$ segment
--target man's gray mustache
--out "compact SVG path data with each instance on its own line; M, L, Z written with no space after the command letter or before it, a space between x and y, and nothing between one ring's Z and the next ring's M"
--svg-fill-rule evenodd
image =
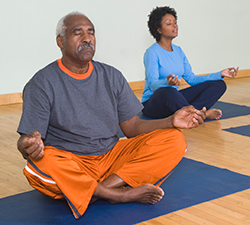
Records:
M83 45L78 48L78 50L79 52L83 50L88 47L91 47L94 52L94 47L91 43L87 43Z

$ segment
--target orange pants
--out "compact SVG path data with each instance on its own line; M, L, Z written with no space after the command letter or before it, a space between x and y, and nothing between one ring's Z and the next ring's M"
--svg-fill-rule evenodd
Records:
M154 184L158 186L170 175L173 169L179 162L186 153L186 143L184 137L180 131L176 129L160 129L147 134L142 134L137 137L121 140L106 154L97 156L86 156L76 155L70 152L57 149L50 146L45 146L44 156L38 161L29 158L23 171L29 182L32 186L41 192L55 199L66 199L75 217L78 218L84 214L94 193L97 186L97 182L101 182L112 174L116 174L131 187L139 186L148 183Z

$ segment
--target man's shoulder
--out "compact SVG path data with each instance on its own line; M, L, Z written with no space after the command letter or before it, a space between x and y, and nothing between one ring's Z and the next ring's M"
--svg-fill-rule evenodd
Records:
M39 73L45 73L49 71L54 70L57 68L58 68L58 63L56 59L55 61L51 62L36 72Z
M55 83L56 76L57 72L58 64L56 60L48 64L44 67L37 71L31 78L28 83L30 86L31 84L34 85L39 86L43 85L47 83Z
M118 69L111 65L101 62L93 60L92 61L94 67L106 69L115 70L120 71Z
M97 73L101 73L105 75L108 75L109 77L113 75L114 76L123 76L122 72L118 69L115 67L111 65L109 65L105 63L92 60L93 65L94 69L95 72Z
M105 63L94 61L92 60L93 65L94 69L93 72L104 81L105 79L105 83L110 83L113 88L117 88L122 86L126 83L128 83L122 72L113 66Z
M59 68L57 60L56 60L52 62L51 62L39 70L38 70L34 76L35 77L39 76L43 77L47 77L50 78L55 77L59 70L58 70ZM53 76L50 75L53 74Z

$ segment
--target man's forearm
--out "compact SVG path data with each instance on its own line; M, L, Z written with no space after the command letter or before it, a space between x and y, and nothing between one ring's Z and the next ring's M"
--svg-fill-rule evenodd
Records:
M143 133L148 133L153 131L159 129L173 128L173 116L169 116L169 117L163 119L147 120L140 120L136 121L134 128L131 132L132 136L136 136Z

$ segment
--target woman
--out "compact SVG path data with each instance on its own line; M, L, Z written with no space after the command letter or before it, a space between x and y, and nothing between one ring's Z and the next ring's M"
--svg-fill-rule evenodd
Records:
M223 115L220 109L210 109L226 91L226 84L222 79L225 77L233 78L237 75L238 68L228 68L216 73L203 76L196 76L192 71L192 69L184 53L180 47L173 44L172 40L178 36L178 29L176 12L173 8L167 7L156 7L150 14L148 24L149 30L152 36L156 39L156 43L147 49L144 55L144 61L146 77L145 80L145 85L142 98L142 102L144 106L143 113L146 116L153 118L163 118L173 114L176 111L184 106L191 105L200 110L204 107L207 109L206 114L207 119L218 119ZM178 88L181 82L181 77L191 86L185 89L179 91Z

